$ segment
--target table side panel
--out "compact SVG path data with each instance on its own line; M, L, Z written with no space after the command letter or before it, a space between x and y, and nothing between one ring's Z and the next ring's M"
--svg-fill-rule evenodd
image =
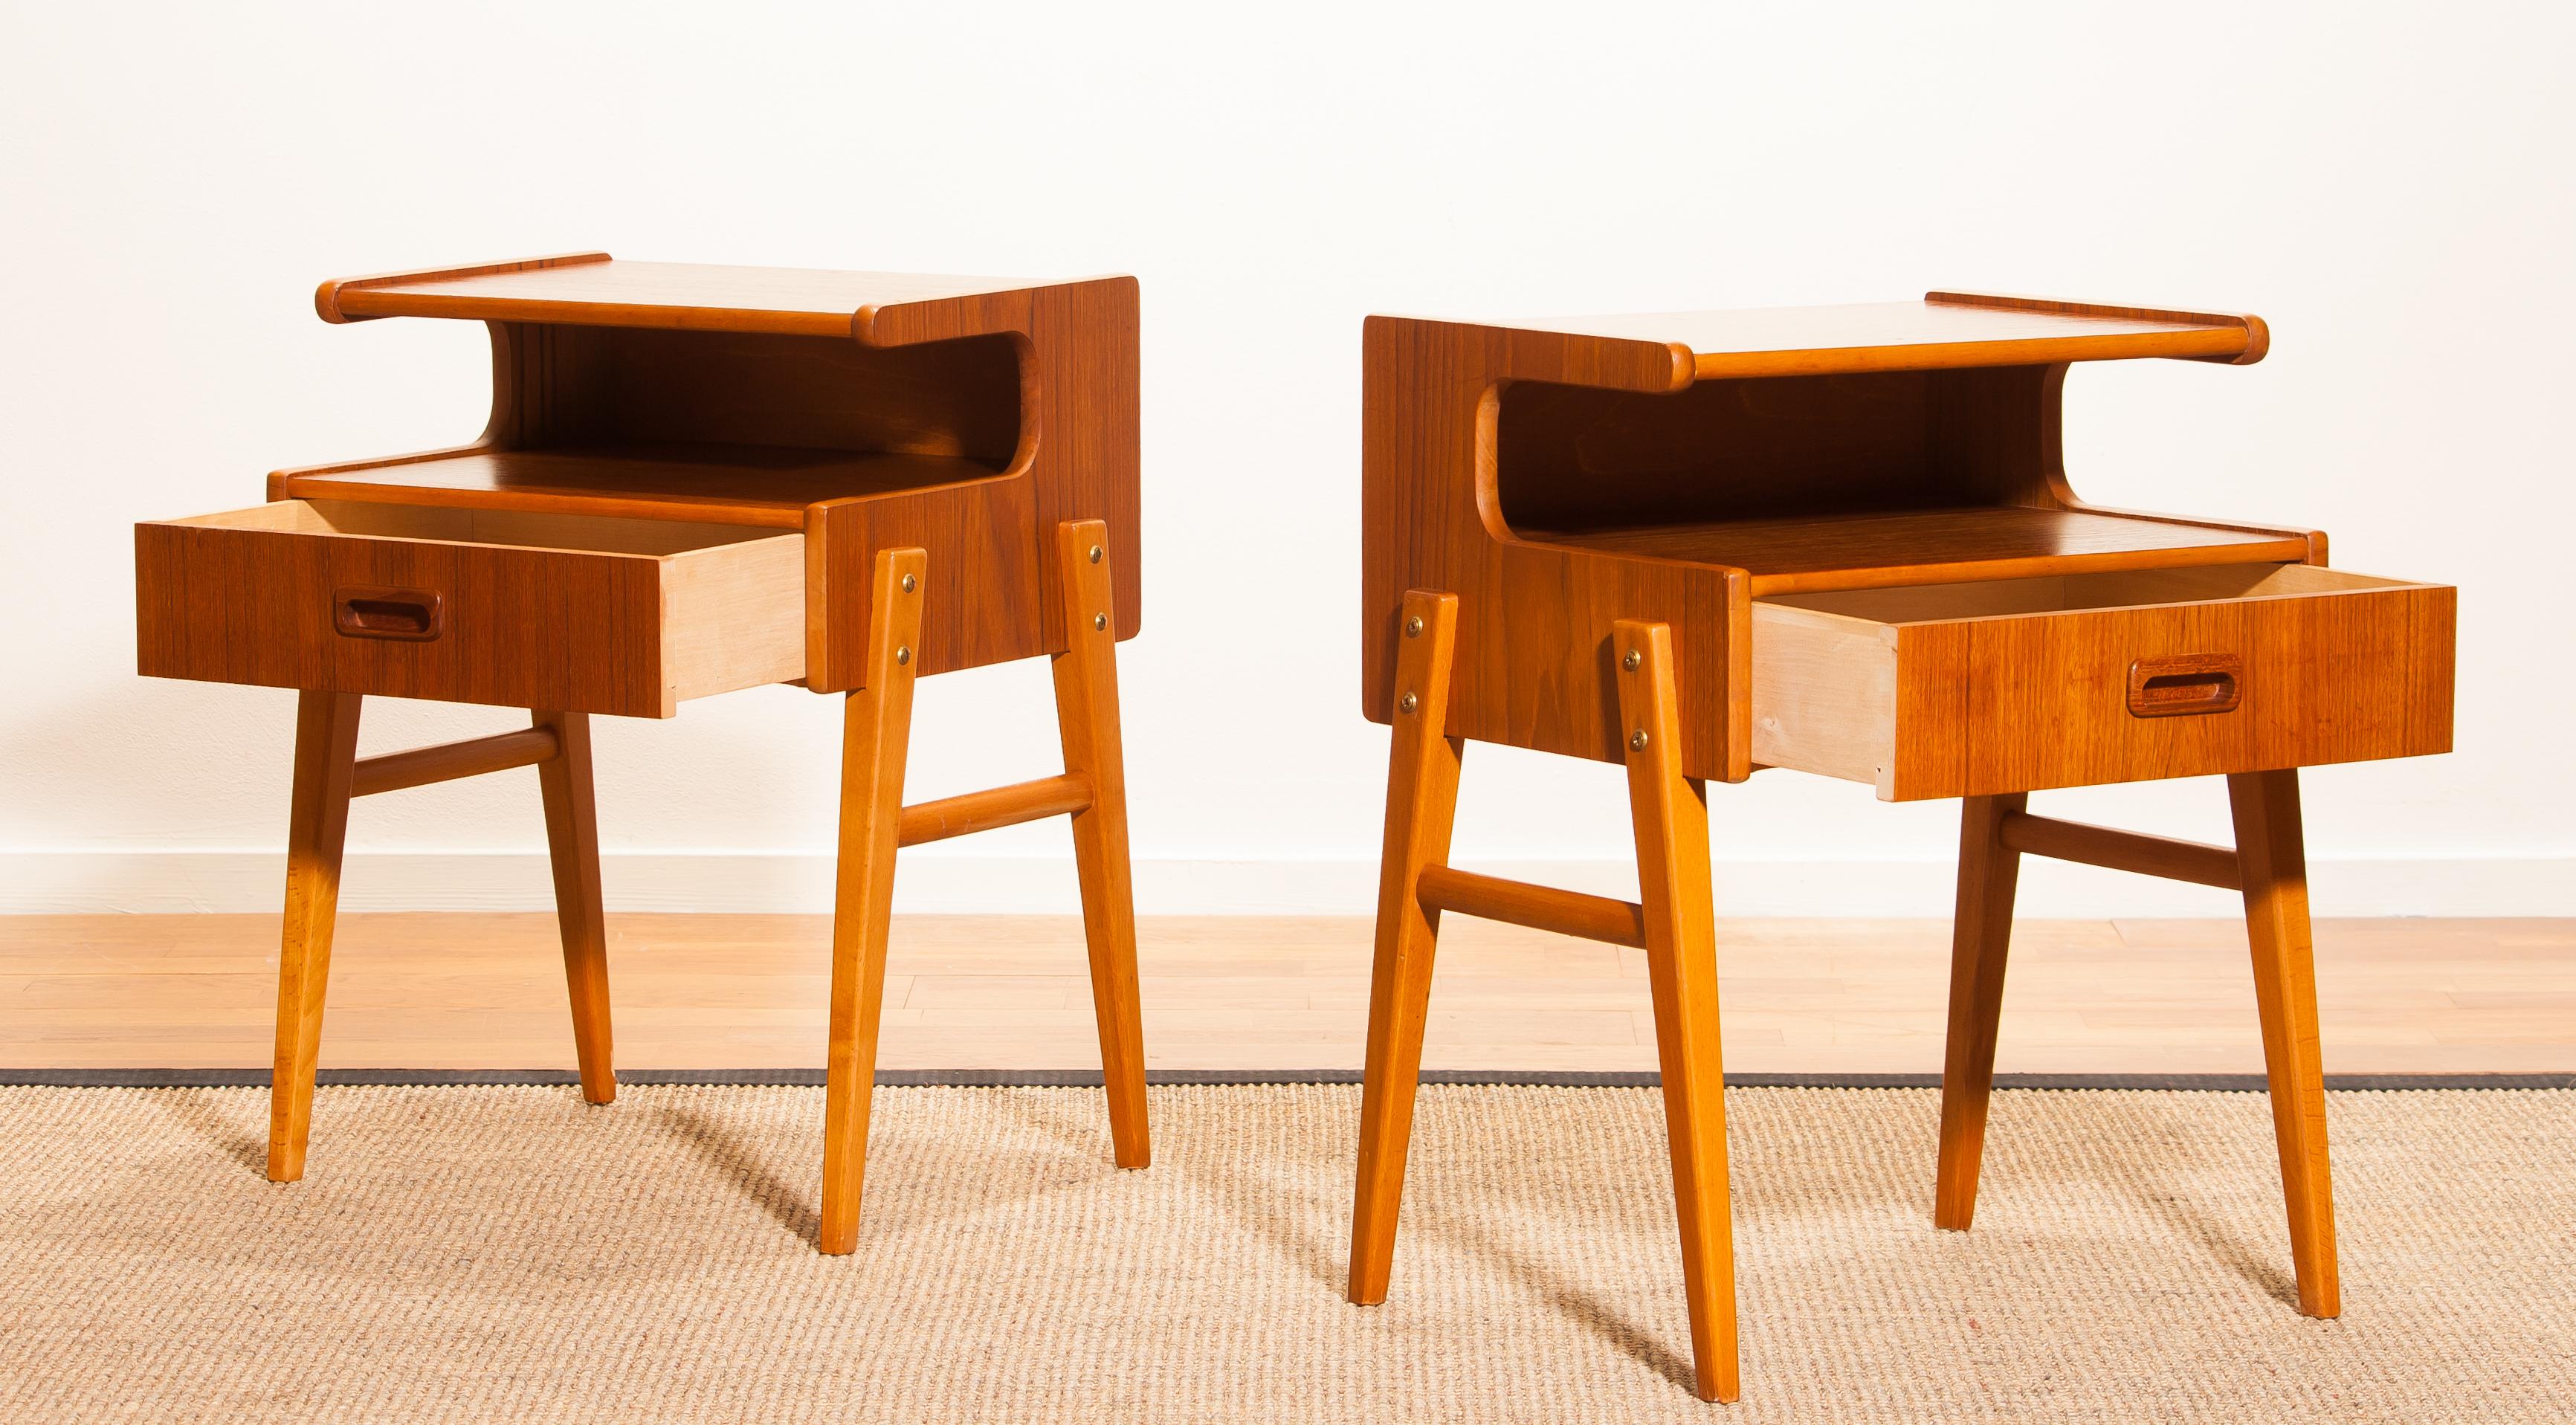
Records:
M916 677L1038 656L1050 651L1041 614L1042 564L1035 536L1036 504L1032 479L1016 477L990 483L896 497L831 502L809 510L806 541L807 581L808 686L819 692L850 690L861 683L875 553L883 549L920 548L927 552Z
M1060 522L1098 518L1110 527L1104 555L1112 567L1113 629L1123 641L1141 629L1140 377L1138 288L1129 277L887 308L865 326L867 336L893 346L1002 331L1019 332L1025 341L1023 419L1030 452L1024 473L967 487L820 504L808 511L809 686L820 692L856 687L864 662L873 560L881 548L921 547L928 553L919 674L928 675L1062 651L1060 594L1046 575L1046 551Z
M1505 382L1538 381L1652 393L1688 386L1688 353L1662 344L1374 316L1364 325L1363 536L1363 711L1373 722L1390 722L1401 599L1411 588L1458 594L1461 603L1448 731L1453 735L1614 763L1624 761L1627 732L1618 719L1611 624L1623 618L1665 623L1672 629L1687 776L1739 781L1749 770L1748 596L1738 571L1545 547L1514 540L1486 506L1494 481L1493 428Z
M1727 780L1729 684L1743 680L1730 658L1750 645L1734 632L1735 615L1751 604L1740 573L1653 562L1577 556L1523 546L1497 545L1481 562L1477 580L1462 591L1450 719L1452 735L1613 763L1622 761L1629 733L1617 710L1617 661L1626 650L1614 643L1612 624L1624 620L1664 623L1672 629L1677 697L1686 715L1682 727L1685 775ZM1746 745L1739 729L1732 745Z

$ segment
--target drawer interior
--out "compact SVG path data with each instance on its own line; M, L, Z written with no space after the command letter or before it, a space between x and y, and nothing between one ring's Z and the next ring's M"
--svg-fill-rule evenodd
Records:
M1799 609L1875 623L1894 625L2046 613L2344 593L2358 590L2414 587L2409 583L2302 564L2240 564L2093 573L2010 580L1903 586L1765 597L1756 602L1757 617L1764 606Z
M579 551L665 556L765 539L802 539L761 527L505 510L392 504L360 501L283 500L252 508L173 521L176 525Z

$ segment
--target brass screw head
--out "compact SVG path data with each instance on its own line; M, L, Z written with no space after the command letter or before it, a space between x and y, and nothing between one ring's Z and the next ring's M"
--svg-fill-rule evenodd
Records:
M903 592L909 593L915 591L917 584L916 576L908 573L901 578L900 585Z
M1108 626L1108 619L1106 613L1096 613L1093 622L1093 626L1096 631L1105 631Z
M895 653L895 662L899 665L908 664L911 660L912 652L908 646L899 646Z
M1622 660L1622 668L1633 673L1642 665L1642 656L1640 651L1632 648L1626 652Z
M1635 750L1644 750L1649 744L1648 734L1642 727L1634 731L1629 741L1630 747Z
M1088 549L1088 561L1094 564L1100 563L1105 555L1102 546L1094 545Z
M1419 616L1412 616L1407 619L1404 625L1404 633L1406 637L1418 637L1423 631L1425 626L1423 619Z
M1405 692L1398 701L1398 708L1400 712L1409 714L1415 711L1418 706L1418 699L1414 693Z

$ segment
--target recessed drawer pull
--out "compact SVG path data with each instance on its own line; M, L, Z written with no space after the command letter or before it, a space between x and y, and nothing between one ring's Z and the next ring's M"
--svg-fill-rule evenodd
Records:
M2242 658L2235 654L2162 655L2135 660L2129 669L2127 703L2131 716L2142 718L2223 713L2237 709L2241 700Z
M344 637L410 641L433 641L443 633L443 600L440 594L423 590L370 586L342 586L333 591L334 628Z

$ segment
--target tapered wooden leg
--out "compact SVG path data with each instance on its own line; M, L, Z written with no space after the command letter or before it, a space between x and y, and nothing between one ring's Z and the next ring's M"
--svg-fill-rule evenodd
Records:
M1739 1395L1737 1325L1709 837L1704 783L1683 775L1670 631L1666 625L1618 621L1613 636L1635 832L1648 961L1698 1391L1703 1400L1732 1401Z
M2297 775L2295 769L2230 775L2229 788L2243 885L2256 992L2301 1313L2331 1319L2341 1312L2311 934Z
M1966 798L1963 804L1934 1213L1936 1227L1968 1230L1974 1215L2020 857L1999 840L2003 818L2026 808L2026 793Z
M1123 1168L1144 1168L1151 1162L1115 651L1116 635L1103 521L1068 522L1055 530L1054 553L1066 651L1054 656L1052 667L1065 769L1090 781L1091 803L1071 820L1115 1162Z
M362 698L353 694L304 690L299 696L288 846L288 872L283 921L267 1173L271 1181L292 1182L304 1175L314 1086Z
M557 753L537 766L546 822L560 936L562 942L582 1094L590 1104L609 1104L615 1097L610 1004L588 714L540 711L532 714L533 725L555 732Z
M1354 1304L1379 1304L1387 1292L1421 1056L1438 920L1417 898L1417 880L1424 866L1445 864L1449 854L1464 742L1445 734L1458 601L1454 595L1411 591L1402 602L1395 705L1376 926L1347 1295Z
M881 551L875 560L868 653L861 687L847 695L834 924L822 1201L817 1246L827 1254L849 1254L856 1246L880 1016L921 610L920 580L927 563L923 550Z

